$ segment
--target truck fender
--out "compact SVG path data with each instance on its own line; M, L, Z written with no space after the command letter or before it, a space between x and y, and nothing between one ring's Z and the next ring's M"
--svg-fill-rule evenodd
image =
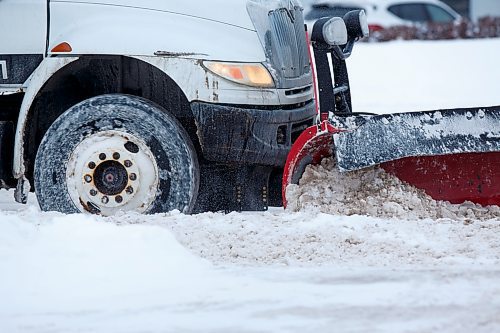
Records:
M60 57L55 58L45 58L39 66L30 77L25 84L26 87L25 94L20 110L18 120L15 136L13 166L13 175L17 180L23 177L25 173L24 156L24 136L26 128L29 111L38 93L49 79L59 70L69 64L78 59L78 57Z

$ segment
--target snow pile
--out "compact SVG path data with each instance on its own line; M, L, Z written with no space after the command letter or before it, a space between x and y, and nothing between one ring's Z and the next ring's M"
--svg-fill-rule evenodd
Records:
M105 311L107 307L136 299L138 295L143 295L144 306L158 301L154 295L155 290L168 293L171 300L185 299L186 295L179 289L193 279L199 284L197 277L210 275L209 263L193 255L176 241L172 234L163 228L134 226L118 227L111 223L96 223L101 218L85 215L44 214L31 210L18 216L0 212L0 296L0 314L11 313L22 307L26 311L44 311L48 312L88 310ZM105 299L97 295L108 295ZM4 332L14 332L7 330L0 330Z
M444 265L455 265L500 264L500 219L483 221L423 220L412 221L393 219L387 220L361 216L337 216L311 211L292 213L277 209L267 212L232 213L225 215L218 213L209 213L192 216L186 216L175 212L149 217L146 223L170 229L179 243L195 254L219 266L225 266L233 264L256 267L266 267L270 265L293 267L317 267L322 265L375 267L379 266L400 267L424 267L435 268ZM145 224L145 219L141 215L128 215L106 218L108 222L124 224Z
M412 222L401 220L385 220L359 216L335 216L313 212L291 213L278 209L268 212L236 213L227 214L211 213L189 216L176 212L151 216L132 214L106 218L95 216L43 213L34 207L17 211L0 211L0 332L188 332L331 332L332 327L341 332L497 332L499 328L500 288L498 281L500 274L500 221L476 221L470 224L451 220L441 221L423 220ZM5 191L0 191L0 202L7 197Z
M299 211L310 208L316 208L325 213L340 215L366 215L375 217L394 218L402 218L411 220L428 218L435 219L446 218L456 220L486 220L500 217L500 207L496 206L484 207L470 203L455 205L442 201L436 201L422 191L408 184L401 181L396 177L379 168L374 168L341 174L335 166L335 161L331 158L322 161L321 165L307 167L299 185L290 185L287 189L288 207L293 211Z

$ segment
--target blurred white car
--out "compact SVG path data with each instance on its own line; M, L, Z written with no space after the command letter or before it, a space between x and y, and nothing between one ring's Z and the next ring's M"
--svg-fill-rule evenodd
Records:
M430 22L437 23L449 23L455 21L460 20L461 16L451 8L442 2L437 0L315 0L306 11L305 15L305 19L309 29L311 29L314 22L318 19L324 17L339 16L341 17L351 10L364 9L366 13L371 33L377 31L393 26L410 25L418 23Z

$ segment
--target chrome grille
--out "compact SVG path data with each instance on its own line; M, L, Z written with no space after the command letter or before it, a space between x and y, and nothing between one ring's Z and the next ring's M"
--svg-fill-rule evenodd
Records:
M297 6L290 8L280 8L269 12L269 21L270 19L272 53L270 59L274 68L281 72L281 76L287 79L296 78L300 77L310 71L308 52L308 47L306 39L302 8Z

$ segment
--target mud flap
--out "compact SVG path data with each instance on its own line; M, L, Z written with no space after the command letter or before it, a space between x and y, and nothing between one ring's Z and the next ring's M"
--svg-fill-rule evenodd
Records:
M233 211L264 211L268 209L270 193L269 184L270 177L273 171L273 167L257 165L232 165L211 163L201 165L200 190L195 206L194 213L198 213L210 211L215 212L222 211L227 213Z
M14 186L15 182L12 171L13 154L13 150L14 142L13 144L14 130L14 123L6 121L0 121L0 188L9 188Z
M404 113L372 116L358 116L341 119L342 124L335 124L340 119L334 119L334 125L346 129L334 135L334 146L339 169L343 171L351 171L361 169L386 162L408 157L448 155L466 153L477 153L500 152L500 107L496 107Z

